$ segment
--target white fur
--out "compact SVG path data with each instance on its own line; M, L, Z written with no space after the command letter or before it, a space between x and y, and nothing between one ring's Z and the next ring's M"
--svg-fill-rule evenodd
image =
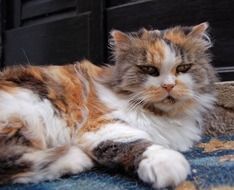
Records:
M173 74L168 74L165 78L163 84L164 86L164 84L169 85L175 85L175 76L171 75Z
M25 134L24 134L27 138L32 139L37 139L41 141L44 147L44 148L49 147L59 146L65 144L69 144L71 140L69 128L66 127L66 122L60 118L54 113L54 109L52 105L49 100L40 100L38 96L33 93L29 90L24 89L20 89L13 93L3 92L5 91L0 91L0 110L5 110L1 112L0 119L1 122L7 122L11 117L15 117L20 119L25 123L28 128Z
M201 112L205 110L204 106L210 105L214 101L214 97L208 94L200 96L199 106L193 109L191 109L182 116L177 118L173 118L158 116L148 113L141 109L137 109L129 111L129 104L127 100L122 99L118 98L115 94L108 89L101 85L96 84L96 86L99 97L105 104L107 106L114 110L108 115L111 117L123 120L131 126L144 131L149 134L155 143L181 151L185 151L192 147L193 143L199 141L202 131L201 126Z
M176 56L174 51L172 51L172 49L164 42L163 41L164 45L164 59L162 64L162 68L160 69L162 74L170 72L173 67L175 66L176 60Z
M183 82L189 89L193 89L194 85L194 82L190 74L186 73L182 73L184 74L179 74L177 77L178 80Z
M110 123L103 126L97 131L86 133L82 135L83 136L79 138L78 142L81 147L86 150L93 150L96 146L97 148L98 144L107 140L112 140L116 142L131 142L135 140L141 139L152 140L149 134L141 130L131 127L128 125L123 123L117 122L113 123Z
M20 177L15 179L14 182L19 183L35 183L44 180L51 180L56 179L66 174L76 174L84 171L93 167L93 163L91 159L79 148L74 146L70 146L68 151L63 155L61 155L61 157L54 158L58 160L53 161L53 163L49 164L48 167L44 168L41 169L41 166L49 161L46 159L51 159L50 157L53 153L54 149L49 149L45 151L39 151L31 153L24 154L20 161L33 163L34 164L33 169L31 172L27 173Z
M146 151L142 154L143 159L139 164L139 166L137 171L139 178L145 182L152 184L154 188L160 188L170 186L175 186L185 180L187 176L190 172L190 168L189 164L181 153L174 151L175 150L165 149L164 147L156 145L151 145L153 146L148 147Z

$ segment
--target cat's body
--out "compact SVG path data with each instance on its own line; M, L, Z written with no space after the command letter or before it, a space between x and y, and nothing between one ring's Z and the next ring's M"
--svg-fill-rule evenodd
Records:
M209 63L209 56L207 52L210 42L203 38L208 24L202 24L191 28L173 28L163 32L155 31L144 31L133 36L116 31L112 33L114 44L115 65L101 68L93 65L87 61L64 66L35 67L31 66L10 68L0 74L0 152L1 156L0 161L4 168L0 172L2 183L10 181L23 183L54 179L66 174L75 174L92 168L96 162L108 167L121 166L127 171L137 173L140 179L157 187L164 187L170 185L176 185L185 179L190 171L189 165L182 154L174 150L183 151L187 150L200 139L202 131L202 115L206 110L211 108L215 98L213 91L213 83L216 77Z

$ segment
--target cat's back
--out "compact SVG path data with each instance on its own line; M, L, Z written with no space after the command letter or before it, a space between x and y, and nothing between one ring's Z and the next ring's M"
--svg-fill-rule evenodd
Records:
M102 69L87 61L83 61L82 63L75 62L77 63L61 66L17 66L5 69L0 75L0 107L1 113L0 118L0 122L13 122L16 120L24 123L32 129L32 133L36 136L40 135L46 137L39 146L44 147L46 144L51 146L70 143L72 132L79 124L86 120L87 115L84 108L87 106L89 110L94 110L95 114L99 113L96 108L102 107L99 105L93 89L91 79L99 75ZM93 115L91 111L89 115Z
M74 63L61 66L57 66L53 65L49 66L35 66L27 65L21 66L23 65L9 67L5 68L0 74L0 90L2 89L19 87L28 89L33 91L36 90L35 93L40 93L40 89L42 93L41 95L45 95L46 87L49 89L54 89L54 90L63 88L67 88L71 89L74 87L77 89L83 83L89 80L89 78L94 78L98 76L102 73L102 68L96 66L87 60L84 60L80 62L74 62Z
M68 66L33 66L28 65L24 66L18 66L8 67L3 70L0 74L0 82L1 86L18 87L27 88L33 91L32 86L41 87L44 85L48 85L54 82L54 83L59 82L59 78L64 78L65 75L66 77L66 71L68 74Z
M42 148L48 145L52 146L60 144L66 144L70 142L71 130L81 115L80 112L80 107L82 104L82 85L72 65L68 65L64 66L16 66L7 68L0 73L0 109L1 113L0 118L0 125L6 123L17 126L28 126L29 133L38 141L36 146ZM4 128L9 125L1 127Z
M49 99L50 101L62 99L65 101L69 98L67 95L77 93L78 91L81 92L81 80L75 70L73 64L68 64L70 65L58 66L17 66L9 67L3 70L0 74L0 91L4 91L10 93L14 93L21 91L28 91L38 97L42 99ZM76 94L77 98L79 96Z

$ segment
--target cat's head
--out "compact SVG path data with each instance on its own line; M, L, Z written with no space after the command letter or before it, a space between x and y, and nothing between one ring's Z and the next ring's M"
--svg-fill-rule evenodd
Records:
M213 92L214 88L213 84L216 79L214 70L210 63L211 58L209 49L212 45L207 33L208 23L203 23L198 25L190 27L183 27L179 26L163 30L149 30L143 29L135 33L125 33L115 30L110 33L112 37L110 42L113 53L115 64L112 68L111 78L109 83L115 92L128 98L133 107L139 105L147 108L151 108L165 112L181 109L181 111L188 109L199 104L203 104L208 107L214 99Z

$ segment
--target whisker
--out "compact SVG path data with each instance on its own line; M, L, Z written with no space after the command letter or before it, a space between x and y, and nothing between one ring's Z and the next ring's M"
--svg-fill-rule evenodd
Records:
M135 101L130 103L130 107L129 107L128 111L131 111L135 109L140 105L144 106L146 104L146 100L147 100L151 97L149 96L145 96L145 94L142 98L141 96L140 99L136 99Z
M25 50L22 48L21 49L21 50L26 58L28 64L31 65L31 64Z

